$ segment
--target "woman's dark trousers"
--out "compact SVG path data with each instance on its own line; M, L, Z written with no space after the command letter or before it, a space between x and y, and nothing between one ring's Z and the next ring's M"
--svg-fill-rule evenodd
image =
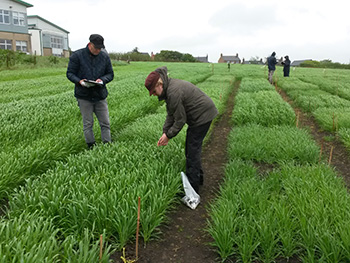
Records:
M185 149L186 159L186 174L188 178L191 185L196 192L199 193L199 187L203 182L203 172L202 168L201 159L202 144L211 124L211 120L210 122L204 124L200 126L193 127L189 126L187 130L186 139L186 145Z

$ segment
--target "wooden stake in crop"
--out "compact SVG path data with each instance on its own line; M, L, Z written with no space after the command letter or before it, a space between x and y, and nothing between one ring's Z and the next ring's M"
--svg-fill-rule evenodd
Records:
M335 126L337 132L338 130L338 116L337 116L335 122Z
M332 145L330 152L330 154L328 164L329 166L331 164L332 158L333 148L334 148Z
M300 112L298 112L296 118L296 126L298 129L299 118Z
M320 153L319 158L319 162L320 164L321 160L323 149L323 141L322 139Z
M336 95L338 96L339 80L338 82L339 78L339 76L337 76L336 79L337 84L337 88Z
M222 99L222 94L224 89L224 85L223 84L220 94L220 102Z
M138 207L137 222L136 238L136 262L138 259L138 242L139 232L140 216L140 197L138 197Z
M101 261L102 260L103 248L103 236L101 233L100 238L100 251L99 260Z
M335 116L333 111L333 132L335 129Z

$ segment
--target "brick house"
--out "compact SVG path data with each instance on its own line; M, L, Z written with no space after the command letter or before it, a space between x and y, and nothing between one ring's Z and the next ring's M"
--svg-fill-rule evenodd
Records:
M218 63L228 63L239 64L241 63L241 59L239 57L237 52L236 56L228 55L230 56L225 56L221 53L220 57L218 61Z

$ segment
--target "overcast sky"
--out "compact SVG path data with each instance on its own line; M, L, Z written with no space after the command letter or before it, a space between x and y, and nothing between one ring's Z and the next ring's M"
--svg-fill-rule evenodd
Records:
M89 35L93 33L101 34L105 39L106 49L110 52L127 52L137 47L140 52L157 53L163 50L171 50L191 54L195 57L208 55L210 62L217 62L221 54L226 55L234 55L238 53L240 58L247 60L253 57L265 58L275 51L278 58L289 54L291 60L306 59L321 60L330 58L333 62L350 63L350 20L349 16L350 0L334 0L330 1L310 0L178 0L56 0L25 0L34 6L27 9L29 15L38 15L70 32L69 37L70 48L74 50L84 47L88 42Z

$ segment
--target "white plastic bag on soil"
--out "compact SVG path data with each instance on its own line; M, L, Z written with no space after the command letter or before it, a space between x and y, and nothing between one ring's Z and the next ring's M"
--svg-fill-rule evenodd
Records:
M181 199L183 203L187 205L189 207L194 210L198 205L200 202L200 197L192 187L188 179L188 178L184 172L181 172L181 175L184 189L185 193L185 196Z

